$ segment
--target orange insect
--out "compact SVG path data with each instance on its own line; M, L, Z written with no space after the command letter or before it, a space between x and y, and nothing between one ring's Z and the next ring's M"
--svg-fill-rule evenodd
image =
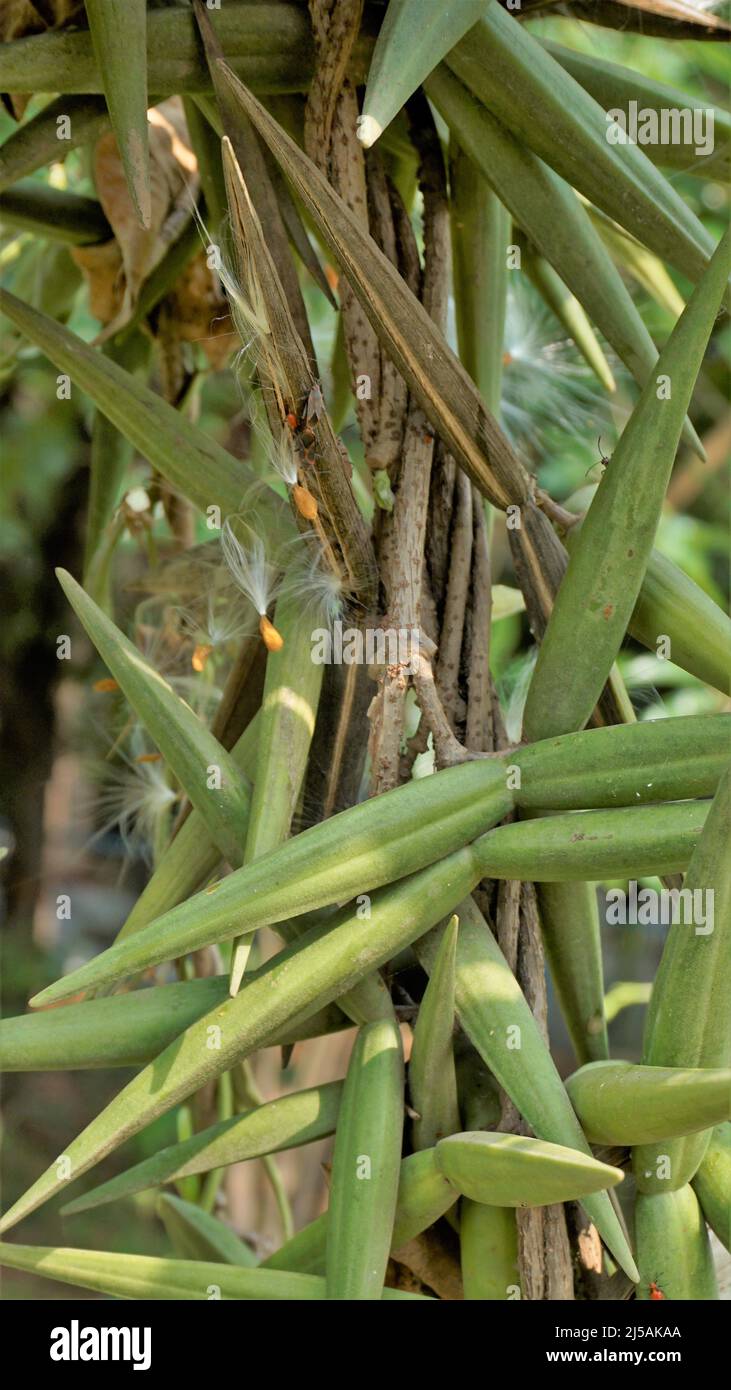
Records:
M116 680L112 678L103 678L95 681L92 688L95 692L106 693L119 690L119 686Z
M154 763L162 760L162 755L158 752L152 752L139 755L133 760L137 764L143 764Z
M666 1296L655 1280L651 1280L649 1284L649 1292L650 1300L655 1301L664 1300Z

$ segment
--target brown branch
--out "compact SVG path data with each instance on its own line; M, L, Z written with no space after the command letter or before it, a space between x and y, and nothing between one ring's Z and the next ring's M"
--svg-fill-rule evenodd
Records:
M467 716L465 728L465 740L468 747L490 751L494 746L494 726L490 682L489 659L492 598L491 569L484 509L480 495L473 489L473 548L471 602L469 621L469 648L467 684Z
M311 150L319 151L325 169L329 153L337 103L344 84L350 59L360 28L364 0L309 0L309 9L313 27L317 52L317 63L308 92L305 114L305 148L314 160Z
M472 487L466 475L459 469L455 484L456 503L451 535L450 568L440 634L436 679L441 699L453 729L458 725L459 693L458 685L463 634L470 581L473 535L472 504Z

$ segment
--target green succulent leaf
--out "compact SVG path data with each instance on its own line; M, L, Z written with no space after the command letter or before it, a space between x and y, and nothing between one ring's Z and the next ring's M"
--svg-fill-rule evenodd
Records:
M444 1175L464 1195L472 1200L494 1206L536 1206L577 1199L615 1185L622 1180L622 1172L575 1149L517 1135L477 1131L457 1134L441 1140L436 1147L436 1161Z
M510 216L475 163L454 139L450 144L450 215L456 324L460 358L491 412L498 418L500 410L504 331L509 271L505 251L511 240Z
M67 152L86 143L91 143L109 127L109 119L106 104L102 98L94 96L69 96L63 95L49 102L35 115L18 126L5 140L0 147L0 192L46 165L55 161L59 154L58 117L67 117L69 139L63 142Z
M287 838L303 782L314 728L324 668L311 660L311 636L299 600L284 597L276 604L275 623L284 643L282 650L269 652L261 710L258 717L257 747L254 786L242 862L248 863L276 848ZM246 936L242 939L243 951L236 941L232 960L231 993L237 992L247 960L250 941Z
M520 1294L520 1281L518 1264L518 1242L515 1212L510 1208L489 1205L463 1198L460 1204L460 1244L461 1266L465 1301L501 1301L510 1299Z
M68 1004L61 1010L45 1010L0 1020L0 1069L7 1072L46 1071L141 1067L150 1062L191 1024L227 999L228 979L218 976L141 989L104 998ZM347 1021L335 1005L310 1015L292 1030L284 1029L272 1041L287 1047L302 1039L320 1036L347 1026Z
M713 150L698 152L693 142L669 140L663 143L650 143L643 146L644 154L654 163L702 177L722 177L724 172L729 172L729 144L731 140L731 116L727 111L699 102L686 92L651 78L636 69L626 68L598 57L568 48L554 41L542 39L540 44L594 99L606 111L622 110L628 117L630 102L636 101L638 108L658 114L677 111L702 112L706 130L709 110L713 113Z
M333 1157L326 1251L326 1279L329 1300L365 1301L380 1298L391 1244L398 1192L403 1124L403 1055L400 1031L393 1011L390 1016L365 1025L359 1032L350 1058L338 1117Z
M563 1014L576 1055L580 1062L600 1061L609 1055L606 1019L604 1009L604 987L601 936L596 888L593 882L576 882L569 884L543 882L537 888L542 935L548 962Z
M150 226L151 216L150 168L147 130L147 0L89 0L85 5L94 51L101 74L112 126L122 161L129 191L141 225L146 228Z
M0 291L0 309L60 370L67 373L78 388L91 396L97 406L144 457L177 489L203 512L212 505L219 507L223 515L237 511L246 490L254 482L251 471L166 402L104 355L90 347L77 336L5 291ZM270 507L277 502L273 496Z
M4 192L2 204L3 221L9 226L70 245L88 245L108 241L113 234L100 203L91 198L28 179L20 181ZM4 311L10 316L8 308L4 305Z
M636 1065L628 1062L607 1060L589 1063L568 1078L566 1085L570 1098L589 1140L596 1144L633 1146L693 1133L731 1117L731 1067L690 1068Z
M391 0L372 57L362 114L359 121L359 137L365 147L370 147L425 78L449 51L481 17L487 8L488 0L453 0L447 5L424 5L421 0Z
M689 1184L677 1189L650 1196L639 1192L636 1200L635 1225L640 1279L636 1297L644 1302L658 1296L655 1289L667 1300L717 1300L719 1295L707 1229L696 1195Z
M704 1217L726 1249L731 1251L731 1123L726 1122L713 1130L707 1149L693 1180L693 1187L701 1206Z
M409 1068L409 1088L412 1106L416 1114L412 1127L412 1142L416 1150L432 1147L436 1141L460 1129L456 1075L453 1050L453 1035L455 1015L455 966L459 919L454 916L443 935L428 984L422 999L414 1032Z
M436 778L411 783L378 799L360 804L291 839L281 847L194 896L153 923L118 943L89 963L36 997L35 1003L47 1003L77 991L81 977L85 988L125 977L152 963L173 959L204 944L224 940L366 892L415 871L464 844L505 815L513 803L502 766L493 762L450 769Z
M70 1248L30 1246L0 1243L0 1263L6 1267L28 1271L46 1278L88 1289L115 1298L143 1300L208 1301L213 1296L223 1299L285 1302L323 1300L326 1296L325 1278L269 1269L237 1267L227 1263L173 1259ZM424 1299L422 1295L384 1288L380 1297L391 1300Z

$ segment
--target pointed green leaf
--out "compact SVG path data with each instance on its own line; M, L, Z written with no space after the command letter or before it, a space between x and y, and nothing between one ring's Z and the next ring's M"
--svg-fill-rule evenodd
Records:
M217 847L226 858L235 863L240 861L250 808L250 787L233 758L218 742L197 716L106 615L98 607L66 571L58 570L58 577L65 594L101 656L174 774L216 839Z
M0 1071L46 1071L145 1066L191 1024L227 998L228 978L221 976L149 988L0 1020ZM292 1030L284 1029L272 1042L287 1046L306 1038L324 1035L346 1026L346 1019L335 1005L312 1014Z
M684 802L556 815L500 826L475 840L473 848L486 878L524 879L538 883L624 878L636 873L661 875L687 869L709 811L709 802Z
M65 1006L0 1020L0 1063L3 1071L50 1071L144 1065L192 1023L226 998L224 977L214 977L183 983L177 983Z
M731 1010L727 1007L731 992L731 858L727 852L731 835L731 767L720 783L703 831L690 863L684 884L685 904L673 914L646 1017L642 1061L650 1065L711 1068L731 1066ZM692 1178L704 1154L709 1135L705 1133L663 1145L662 1162L656 1148L638 1148L633 1155L636 1179L642 1190L656 1192L678 1187Z
M705 1155L693 1179L693 1187L701 1205L704 1217L726 1249L731 1251L731 1123L724 1123L713 1130Z
M0 1265L33 1273L38 1276L92 1290L114 1298L140 1300L209 1301L212 1296L239 1301L311 1301L326 1299L325 1279L319 1277L276 1270L248 1269L227 1264L123 1254L72 1248L29 1246L0 1243ZM425 1296L384 1288L380 1296L388 1300L421 1299Z
M100 203L93 199L32 180L22 180L3 193L2 206L3 220L7 225L71 245L88 245L110 240L113 234Z
M255 1268L258 1262L253 1252L229 1227L197 1206L171 1194L161 1194L156 1205L156 1213L162 1222L177 1256L192 1261L213 1261L246 1268Z
M649 1066L637 1066L625 1061L597 1061L582 1067L567 1080L566 1085L570 1098L590 1142L597 1144L632 1146L692 1133L731 1118L731 1068L692 1068Z
M492 414L499 418L503 364L503 345L508 276L506 249L511 240L510 216L476 165L455 140L450 142L450 218L456 324L460 358Z
M147 0L85 0L86 13L97 63L102 76L107 104L129 191L140 222L144 228L149 228L151 219L150 171L147 123Z
M630 633L651 651L656 651L659 637L664 636L670 639L669 658L677 665L724 693L729 693L731 678L731 618L684 571L657 550L652 550L640 591L629 625Z
M359 138L366 148L372 146L403 105L445 55L475 24L487 8L488 0L453 0L448 4L424 4L422 0L391 0L381 27L371 62L362 115L358 127Z
M282 651L267 653L267 670L257 727L257 752L253 780L254 786L245 853L246 863L277 848L286 837L299 795L313 731L322 680L322 666L314 661L310 629L302 610L302 601L296 596L279 599L274 624L285 639ZM284 768L284 777L276 765L278 761Z
M336 1081L282 1097L233 1116L194 1134L191 1138L167 1147L68 1204L64 1209L64 1215L72 1215L168 1182L303 1145L328 1136L334 1132L342 1095L343 1083Z
M68 118L67 138L63 143L64 154L81 145L93 143L110 125L105 101L99 97L63 95L47 103L37 114L16 127L0 146L0 192L38 169L59 159L59 117Z
M455 1134L439 1142L436 1147L436 1163L450 1182L464 1195L472 1200L495 1206L537 1206L577 1199L615 1185L623 1179L622 1171L575 1149L520 1135L476 1131Z
M489 1068L539 1138L577 1150L590 1157L590 1151L557 1070L531 1010L490 929L471 898L460 903L455 992L458 1016L466 1033ZM583 1197L583 1204L607 1245L630 1278L637 1280L637 1272L625 1237L606 1191ZM415 952L427 971L431 968L443 928L418 941Z
M626 272L649 296L675 319L680 317L685 307L685 301L661 260L615 222L598 208L582 199L584 206L611 256L621 270Z
M516 804L522 811L561 810L589 807L638 806L647 802L712 796L725 769L731 730L730 715L691 716L605 727L574 734L564 734L516 749L504 756L505 763L520 772L510 779L519 783L514 792Z
M644 577L677 448L682 424L720 303L727 274L730 238L727 233L661 354L657 366L657 381L648 382L625 428L584 521L560 587L539 652L525 707L524 728L529 740L544 738L570 727L580 729L588 720L624 637ZM567 668L573 673L569 684L566 680Z
M607 1024L604 1014L604 987L601 937L596 889L593 882L575 882L570 884L542 883L537 887L542 936L551 975L576 1055L580 1063L600 1060L608 1056Z
M168 481L202 511L215 504L224 514L236 511L254 478L248 466L231 455L175 409L74 334L6 292L0 290L0 309L61 371L67 372L76 386L87 394L126 438ZM283 525L287 510L274 496L266 496L267 514L274 513L278 525Z
M392 1250L397 1251L429 1227L454 1206L457 1194L440 1172L433 1149L427 1149L409 1156L401 1161L397 1202L392 1234Z
M460 1126L453 1044L455 1013L455 963L459 919L453 917L443 935L428 984L420 1004L418 1017L413 1032L412 1050L409 1065L409 1089L412 1107L418 1113L412 1124L412 1141L415 1149L430 1148L440 1139L458 1130Z
M628 627L629 633L651 651L656 653L661 636L673 663L727 694L731 677L731 619L682 569L658 550L652 548L640 590ZM566 534L564 542L569 552L573 550L582 524L580 519Z
M684 310L685 302L662 261L616 223L586 200L582 200L590 218L619 268L627 272L648 294L676 320Z
M284 642L282 650L268 652L261 709L259 713L254 787L242 861L247 864L277 848L287 837L301 791L315 725L324 666L312 661L311 630L298 597L282 596L276 605L275 624ZM239 955L239 943L235 941L231 975L231 992L235 993L239 987L248 955L250 938L246 935L243 939L244 951Z
M393 1011L390 1017L368 1024L360 1030L350 1057L337 1124L333 1157L327 1235L326 1262L327 1298L353 1301L377 1299L384 1281L391 1243L399 1180L404 1109L403 1052L399 1028Z
M500 1301L512 1299L520 1288L517 1230L515 1212L510 1208L493 1206L463 1198L460 1204L460 1242L461 1264L465 1301Z

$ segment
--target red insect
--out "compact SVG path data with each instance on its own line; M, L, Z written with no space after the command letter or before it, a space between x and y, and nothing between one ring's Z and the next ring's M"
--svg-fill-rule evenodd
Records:
M651 1280L649 1284L649 1292L650 1300L655 1301L664 1300L666 1296L660 1288L656 1281Z

